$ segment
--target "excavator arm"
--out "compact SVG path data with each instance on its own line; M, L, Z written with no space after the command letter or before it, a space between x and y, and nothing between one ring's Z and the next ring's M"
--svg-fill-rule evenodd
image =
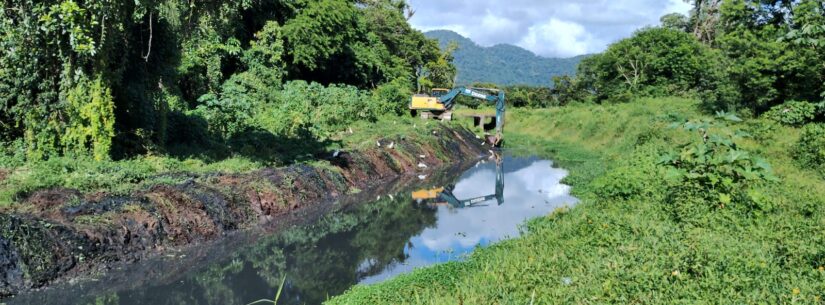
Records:
M502 139L505 113L505 95L504 91L495 89L483 89L463 87L456 87L440 97L439 100L447 109L452 109L456 103L458 96L462 95L485 101L488 103L494 103L496 110L496 136L494 141L495 146L499 145ZM496 94L487 94L488 91Z

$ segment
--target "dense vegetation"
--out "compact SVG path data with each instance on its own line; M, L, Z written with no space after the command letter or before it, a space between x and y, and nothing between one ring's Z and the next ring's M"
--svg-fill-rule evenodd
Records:
M244 141L253 141L260 135L285 143L297 138L302 142L321 141L330 133L341 130L346 123L358 120L374 120L382 114L399 112L418 81L434 85L453 76L438 74L455 71L436 43L410 27L406 20L409 6L402 0L354 1L350 0L298 1L273 0L196 2L176 0L128 1L95 0L3 1L0 16L0 43L5 51L0 56L0 141L8 143L5 155L17 155L32 161L64 156L104 159L129 157L142 154L177 153L180 147L189 147L188 153L221 159L244 151Z
M449 52L442 52L437 43L406 23L411 11L404 0L338 0L308 1L274 0L197 2L176 0L128 1L95 0L3 1L0 16L0 44L5 51L0 56L0 206L40 188L65 186L90 191L139 184L163 171L244 171L263 166L313 160L317 153L341 148L343 131L352 137L353 122L375 122L384 116L389 123L405 110L413 90L450 86L456 72ZM375 127L365 127L357 132L370 133Z
M479 82L495 83L503 86L516 85L524 85L546 87L551 85L553 76L575 74L577 64L586 56L579 56L571 58L546 58L540 57L527 50L511 45L501 44L490 47L481 47L471 40L451 31L443 30L425 32L428 37L438 39L441 45L445 50L452 42L456 48L453 54L455 58L454 62L459 72L456 81L459 85L466 85Z
M552 158L572 173L566 180L581 200L579 205L527 223L525 236L478 250L466 261L423 269L374 286L357 286L330 304L394 303L471 304L627 303L822 304L824 296L825 256L821 231L825 218L825 126L823 120L825 96L825 0L784 1L718 0L695 2L691 16L665 15L662 27L642 29L633 36L610 46L607 51L583 60L575 77L556 77L553 104L567 106L545 110L516 110L509 112L507 146Z

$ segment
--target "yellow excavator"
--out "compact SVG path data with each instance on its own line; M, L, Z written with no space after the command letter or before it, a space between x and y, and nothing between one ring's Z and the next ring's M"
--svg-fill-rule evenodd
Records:
M411 97L409 108L413 116L420 115L424 119L439 119L443 121L448 121L452 119L452 111L457 101L457 97L463 95L482 100L488 103L494 103L496 109L495 120L496 136L486 140L498 148L502 141L505 112L505 95L504 91L496 89L460 87L450 89L433 89L431 95L421 94L417 94Z

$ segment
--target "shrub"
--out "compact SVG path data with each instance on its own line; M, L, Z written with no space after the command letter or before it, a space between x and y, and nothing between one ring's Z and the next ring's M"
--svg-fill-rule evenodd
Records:
M777 179L773 176L771 167L766 161L737 146L735 141L739 136L724 134L712 133L708 131L714 123L712 120L701 122L689 122L683 125L686 130L699 132L700 140L683 145L678 153L672 153L662 156L659 163L668 167L670 176L675 177L678 182L669 190L669 201L674 204L677 211L687 211L693 213L714 206L723 207L736 204L741 204L749 208L766 206L762 196L751 191L752 186ZM684 205L703 204L706 207L693 207Z
M805 166L821 168L825 165L825 124L820 123L818 124L810 124L805 126L795 148L794 154L796 159L802 163Z
M765 113L765 117L769 119L785 125L794 126L801 126L814 120L817 114L818 108L816 104L803 101L789 101L781 105L775 106Z
M293 81L285 84L283 90L277 93L273 102L262 104L259 110L255 111L254 124L277 135L290 136L297 136L308 130L314 135L320 137L326 137L337 131L343 131L352 123L359 120L374 121L377 117L394 109L393 101L375 99L367 92L352 86L342 85L331 85L327 87L317 83L308 83L304 81Z
M373 98L379 111L378 115L386 113L393 113L401 115L407 112L410 96L413 94L412 85L409 80L403 78L399 78L379 86L373 91ZM386 107L383 109L380 107L382 106Z

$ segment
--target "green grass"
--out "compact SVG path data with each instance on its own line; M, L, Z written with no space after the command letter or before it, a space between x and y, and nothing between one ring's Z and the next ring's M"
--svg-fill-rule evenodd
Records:
M61 187L76 189L86 193L101 192L124 194L143 187L164 183L179 183L189 179L189 174L216 173L243 173L269 166L278 166L284 164L270 164L241 155L237 155L221 160L213 161L196 157L178 158L165 155L155 156L143 156L127 160L111 161L96 161L89 158L58 157L36 162L26 162L20 153L16 156L10 154L0 156L0 172L8 177L0 180L0 206L7 206L19 201L28 194L34 191L48 188ZM325 149L331 151L338 149L349 151L376 147L376 140L380 138L403 138L416 143L426 143L435 140L433 133L440 123L433 121L426 122L416 118L387 116L374 123L366 122L356 122L351 128L336 135ZM299 161L322 167L329 167L328 162L309 157ZM306 155L310 156L317 151L307 151L301 152L291 151L295 156Z
M739 207L716 208L694 214L688 219L674 217L673 207L667 203L667 187L672 184L655 161L660 154L692 139L693 135L683 130L668 127L672 122L704 117L693 100L670 98L639 100L631 104L603 106L579 105L547 110L514 110L509 113L506 132L508 146L554 159L572 174L566 179L582 202L570 210L562 210L527 223L528 233L521 237L476 250L467 261L424 268L376 285L354 287L344 295L331 299L330 304L737 304L822 304L825 290L825 181L814 171L798 166L790 152L800 132L796 129L771 125L764 121L752 119L726 128L748 129L755 137L739 142L742 147L769 160L781 181L759 187L774 205L768 210L750 210ZM612 196L604 188L617 183L626 183L638 189L627 198Z

